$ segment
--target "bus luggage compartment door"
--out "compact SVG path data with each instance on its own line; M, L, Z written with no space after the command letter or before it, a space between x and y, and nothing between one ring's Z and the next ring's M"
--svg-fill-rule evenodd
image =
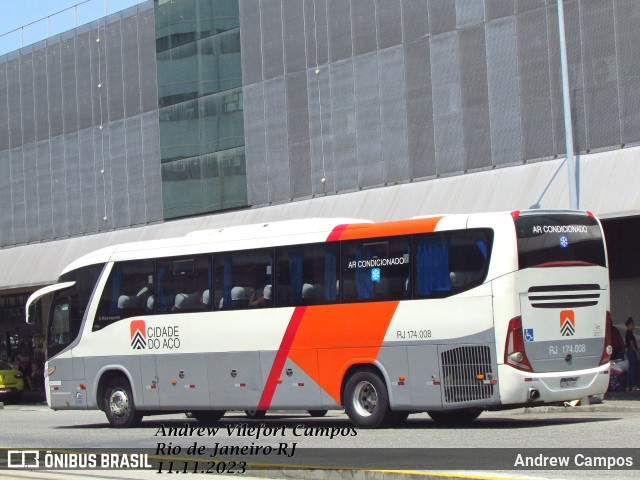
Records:
M160 407L164 409L169 408L210 407L209 388L204 352L195 354L171 354L157 355L156 360L160 401Z
M210 389L210 402L213 409L256 409L263 389L263 383L260 368L260 356L258 351L249 351L245 352L221 352L207 353L206 360Z
M440 409L442 406L441 383L440 371L438 359L438 345L421 345L419 346L407 346L407 352L409 375L409 384L411 391L410 396L412 400L412 408L419 409Z
M582 284L578 285L561 285L531 286L527 292L520 293L520 302L522 318L522 331L526 355L534 372L572 371L593 368L598 365L603 352L606 326L606 290L600 290L597 284Z

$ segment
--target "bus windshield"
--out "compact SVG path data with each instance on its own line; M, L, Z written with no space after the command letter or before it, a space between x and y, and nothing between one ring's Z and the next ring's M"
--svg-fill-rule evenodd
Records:
M606 257L602 231L596 219L586 214L572 213L548 213L542 212L518 216L515 221L517 241L519 268L566 266L585 266L592 265L606 267Z
M53 297L49 313L46 356L50 358L63 350L73 342L78 336L87 306L97 281L104 266L103 264L96 264L66 273L60 277L59 283L76 281L73 285L68 288L56 291Z

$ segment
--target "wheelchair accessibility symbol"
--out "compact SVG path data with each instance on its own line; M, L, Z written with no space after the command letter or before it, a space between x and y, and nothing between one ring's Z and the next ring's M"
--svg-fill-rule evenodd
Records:
M524 340L527 342L533 342L534 340L534 330L532 329L525 329L524 332Z

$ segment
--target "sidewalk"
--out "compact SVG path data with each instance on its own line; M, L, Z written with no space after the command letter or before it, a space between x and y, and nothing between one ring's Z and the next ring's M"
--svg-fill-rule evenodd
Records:
M525 407L522 413L529 414L553 412L578 412L582 411L603 412L640 411L640 391L632 392L607 392L602 400L596 397L591 397L575 402L567 402L563 405L554 405L535 407Z
M620 401L634 401L632 400L640 401L640 391L625 392L624 391L620 392L607 392L605 395L605 400Z
M524 480L532 480L536 478L523 471L515 471L506 473L480 471L471 473L467 472L449 471L444 472L363 470L344 471L318 470L267 470L251 472L247 480L385 480L441 480L445 478L451 480L493 480L497 479ZM604 400L586 405L582 402L574 407L561 405L524 408L492 413L497 415L531 415L549 413L571 416L586 412L640 412L640 392L610 392L604 395ZM71 478L78 480L148 480L157 478L158 473L154 471L81 471L0 471L0 480L20 479L29 480L65 480ZM19 410L47 409L43 391L25 392L20 405L12 404L9 408ZM554 472L553 476L543 478L570 478L559 472ZM591 399L592 403L597 399Z

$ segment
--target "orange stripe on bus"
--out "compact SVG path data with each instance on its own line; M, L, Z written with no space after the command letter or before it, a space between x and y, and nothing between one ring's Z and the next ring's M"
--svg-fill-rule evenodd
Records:
M328 237L326 241L348 240L390 236L404 235L433 232L443 216L417 219L376 223L364 223L344 225L340 225L335 228Z
M294 362L328 394L338 403L340 403L340 390L343 376L349 367L359 363L372 364L376 359L390 323L399 303L400 302L381 302L307 307L299 326L289 352L289 358ZM317 350L317 356L312 352Z

